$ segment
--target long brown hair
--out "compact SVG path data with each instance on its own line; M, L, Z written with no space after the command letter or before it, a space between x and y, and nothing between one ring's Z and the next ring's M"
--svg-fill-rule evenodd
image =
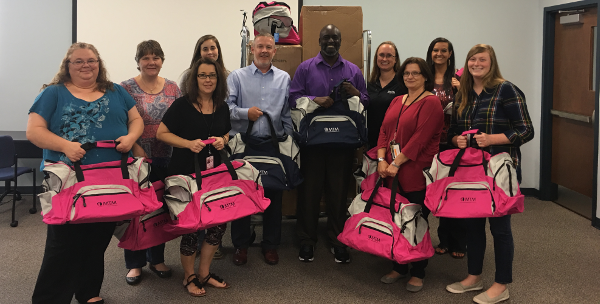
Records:
M469 59L475 55L480 53L487 52L490 57L490 71L483 77L482 83L484 88L493 88L505 81L501 74L494 50L491 45L481 44L477 44L471 48L467 55L464 67L464 71L461 77L460 84L457 101L460 99L460 103L457 112L458 116L460 117L463 110L467 107L473 88L473 84L474 82L473 77L468 68Z
M396 45L391 41L383 41L377 48L374 55L373 62L373 66L371 76L369 80L369 83L376 83L377 79L380 77L381 73L380 69L377 64L378 51L381 46L386 44L390 45L394 48L395 52L396 62L393 67L393 69L397 76L400 69L400 59L398 51Z
M201 37L200 37L197 42L194 51L192 59L189 68L191 69L195 62L197 62L201 57L201 48L202 44L208 40L212 40L215 43L219 53L216 62L220 64L225 71L225 67L223 59L223 55L222 53L220 44L218 40L215 36L211 35L205 35Z
M186 96L189 103L193 105L198 103L197 98L199 96L198 79L197 75L200 65L205 64L214 65L217 76L217 81L215 91L213 91L212 96L214 108L216 109L223 105L226 105L226 100L228 97L228 91L225 71L223 67L217 62L211 59L205 58L201 58L193 64L191 68L185 83L186 91Z
M88 49L92 51L96 56L98 61L98 75L96 79L97 86L95 90L105 93L107 89L114 90L114 86L113 82L108 79L108 74L105 67L104 63L99 54L96 48L91 44L86 43L82 42L76 42L70 46L67 52L60 65L59 70L53 78L50 83L42 85L42 90L49 86L59 84L63 84L71 81L71 77L69 73L68 64L71 56L75 50L82 49Z
M428 48L426 60L431 69L431 70L435 77L436 68L435 70L435 63L433 62L432 53L436 43L448 43L448 50L451 54L448 59L446 72L444 73L443 80L443 90L452 90L452 79L455 74L455 56L453 46L451 42L447 39L442 37L438 37L431 42Z

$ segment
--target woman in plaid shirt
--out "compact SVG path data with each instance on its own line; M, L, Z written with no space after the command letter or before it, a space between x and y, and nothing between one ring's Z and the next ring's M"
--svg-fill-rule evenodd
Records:
M459 148L466 148L469 144L487 151L492 155L504 152L510 153L516 167L518 180L521 181L520 151L519 147L534 137L533 126L526 106L524 93L513 84L502 78L493 48L484 44L477 44L469 51L460 83L460 89L456 98L456 105L447 140ZM509 298L507 284L512 283L512 266L514 251L514 246L510 222L511 216L507 215L503 217L489 218L490 229L494 239L494 247L496 271L494 284L486 291L473 298L476 303L498 303ZM481 276L486 244L485 218L466 219L468 231L467 250L469 276L462 281L447 286L447 290L453 293L460 293L484 289ZM468 142L467 137L459 134L470 129L478 129L481 133L476 135Z

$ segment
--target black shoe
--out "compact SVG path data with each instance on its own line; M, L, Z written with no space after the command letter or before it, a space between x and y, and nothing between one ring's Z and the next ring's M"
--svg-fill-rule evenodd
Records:
M350 256L348 252L346 247L341 247L333 246L331 250L332 254L334 254L335 260L336 263L345 264L350 263Z
M156 274L161 278L168 278L172 276L172 270L170 269L166 271L160 271L156 269L153 265L150 265L149 268L152 271Z
M314 259L314 246L310 245L302 245L299 252L299 260L305 262L312 262Z
M126 275L126 280L127 284L132 285L136 285L140 283L142 279L142 277L141 272L139 276L131 277L127 277Z

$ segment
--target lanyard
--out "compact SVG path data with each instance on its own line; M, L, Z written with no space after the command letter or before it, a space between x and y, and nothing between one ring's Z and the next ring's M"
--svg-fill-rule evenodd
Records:
M204 122L208 129L208 137L210 137L213 124L214 124L214 115L216 111L213 103L213 112L211 115L211 123L209 127L208 123L205 117L204 118L204 114L201 109L201 105L199 105L199 110L200 112ZM209 147L208 153L210 156L211 152L210 148Z
M403 112L405 104L403 103L401 108L396 122L396 126L394 135L392 138L392 142L395 142L395 139L397 135L399 123L399 120ZM406 110L408 110L410 106L411 106L423 95L426 90L424 90L421 94L417 96L417 97L411 104L406 107ZM407 97L406 99L407 101L410 96L407 93Z

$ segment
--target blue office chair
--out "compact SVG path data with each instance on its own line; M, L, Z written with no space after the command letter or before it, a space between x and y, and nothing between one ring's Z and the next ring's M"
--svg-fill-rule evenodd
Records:
M18 156L15 152L15 148L13 140L11 136L0 136L0 181L5 181L5 192L0 197L0 201L9 194L13 194L12 205L12 221L10 225L11 227L15 227L19 224L15 219L15 209L16 201L21 199L21 195L17 190L17 177L26 173L33 173L33 207L28 211L32 214L37 213L36 204L37 200L36 185L36 170L28 167L17 167ZM11 181L14 181L14 188L11 188Z

